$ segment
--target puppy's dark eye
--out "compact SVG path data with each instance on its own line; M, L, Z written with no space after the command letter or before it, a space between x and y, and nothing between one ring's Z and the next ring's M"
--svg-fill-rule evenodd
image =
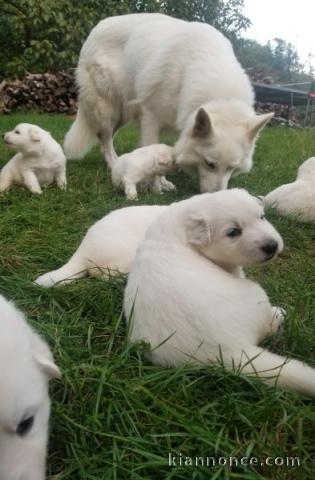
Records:
M216 164L213 162L206 159L204 159L206 166L211 170L215 170L216 168Z
M17 435L21 436L22 437L29 433L33 426L34 422L34 417L32 416L21 421L18 425L16 431Z
M260 217L261 220L264 220L266 218L265 215L266 214L262 214Z
M15 133L17 134L21 134L19 133L21 132L16 130Z
M242 234L242 229L237 227L233 228L232 228L227 232L227 236L231 238L239 236Z

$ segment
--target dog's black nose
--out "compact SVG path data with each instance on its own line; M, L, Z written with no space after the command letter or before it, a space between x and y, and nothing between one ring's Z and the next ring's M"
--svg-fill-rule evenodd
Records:
M271 255L270 256L275 254L278 248L278 242L274 240L270 240L261 247L262 251L266 253L267 255Z

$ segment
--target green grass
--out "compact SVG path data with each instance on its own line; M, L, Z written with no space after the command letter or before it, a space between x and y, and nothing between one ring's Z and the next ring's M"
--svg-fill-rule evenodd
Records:
M33 195L19 187L0 197L1 216L0 257L1 293L14 300L27 315L31 323L48 341L63 372L63 381L51 383L52 409L48 470L50 479L120 480L255 479L312 479L314 470L315 416L314 403L296 394L277 390L219 368L187 369L159 369L145 361L139 348L127 346L125 324L121 314L124 277L108 280L86 279L60 289L42 290L31 283L38 275L63 264L78 245L88 226L111 210L133 203L126 201L123 195L114 191L100 152L96 148L84 161L68 163L68 189L65 193L51 187L41 196ZM276 215L270 212L268 216L283 235L286 246L285 253L275 263L250 270L249 275L263 285L274 304L283 306L289 312L283 333L268 340L267 346L278 353L291 355L315 365L314 278L314 228ZM298 165L315 152L315 137L312 131L266 128L259 140L255 155L255 164L251 173L234 179L232 185L245 187L255 194L264 194L280 184L294 179ZM258 466L227 468L168 466L168 452L190 456L238 457L253 456L260 458ZM71 122L69 118L28 113L0 117L1 134L22 121L40 124L61 141ZM149 194L140 197L140 203L168 203L197 193L197 179L180 174L173 179L178 186L178 192L160 196ZM303 464L299 468L269 467L259 464L267 456L274 457L299 456ZM137 145L137 132L130 127L121 131L115 142L119 153L130 150ZM2 165L12 154L2 143L0 149Z

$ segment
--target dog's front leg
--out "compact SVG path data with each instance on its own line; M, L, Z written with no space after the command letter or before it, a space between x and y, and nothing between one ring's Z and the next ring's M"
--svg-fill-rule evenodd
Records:
M4 192L9 190L13 182L12 176L6 173L0 173L0 192Z
M141 122L141 146L145 146L153 144L159 144L159 137L160 129L155 117L154 114L145 108L144 107L142 111Z
M63 190L66 190L67 183L66 178L66 169L64 168L59 168L61 169L57 170L55 177L56 182L58 187Z
M162 188L163 191L176 191L177 189L175 185L171 182L166 179L165 176L161 176L160 179L160 181Z
M161 177L157 175L153 178L151 185L151 190L155 193L163 194L162 193Z
M137 191L136 186L134 183L125 180L124 183L124 189L126 196L129 200L137 200Z
M237 267L230 271L231 274L236 277L241 279L245 279L246 277L245 273L242 267L241 266L237 266Z
M37 178L34 172L30 170L26 170L28 171L24 171L22 175L25 186L33 193L39 194L43 193L39 183Z

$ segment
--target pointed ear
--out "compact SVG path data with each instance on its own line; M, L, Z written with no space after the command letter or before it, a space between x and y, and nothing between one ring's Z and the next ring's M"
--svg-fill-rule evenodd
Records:
M274 112L270 113L255 116L255 117L247 122L248 135L250 140L252 140L257 136L261 129L263 129L267 122L274 116Z
M207 221L203 216L194 214L188 217L186 224L187 239L189 243L197 247L204 247L210 243L210 227Z
M205 137L209 135L212 131L212 127L210 118L206 111L202 108L200 108L197 113L195 119L192 135L194 137Z
M61 378L61 373L59 369L54 362L54 360L50 350L48 346L44 340L42 340L40 336L34 332L32 332L32 337L31 341L33 358L39 368L43 373L47 375L48 378Z
M29 132L29 135L32 141L40 141L40 134L36 129L32 128L31 128Z

